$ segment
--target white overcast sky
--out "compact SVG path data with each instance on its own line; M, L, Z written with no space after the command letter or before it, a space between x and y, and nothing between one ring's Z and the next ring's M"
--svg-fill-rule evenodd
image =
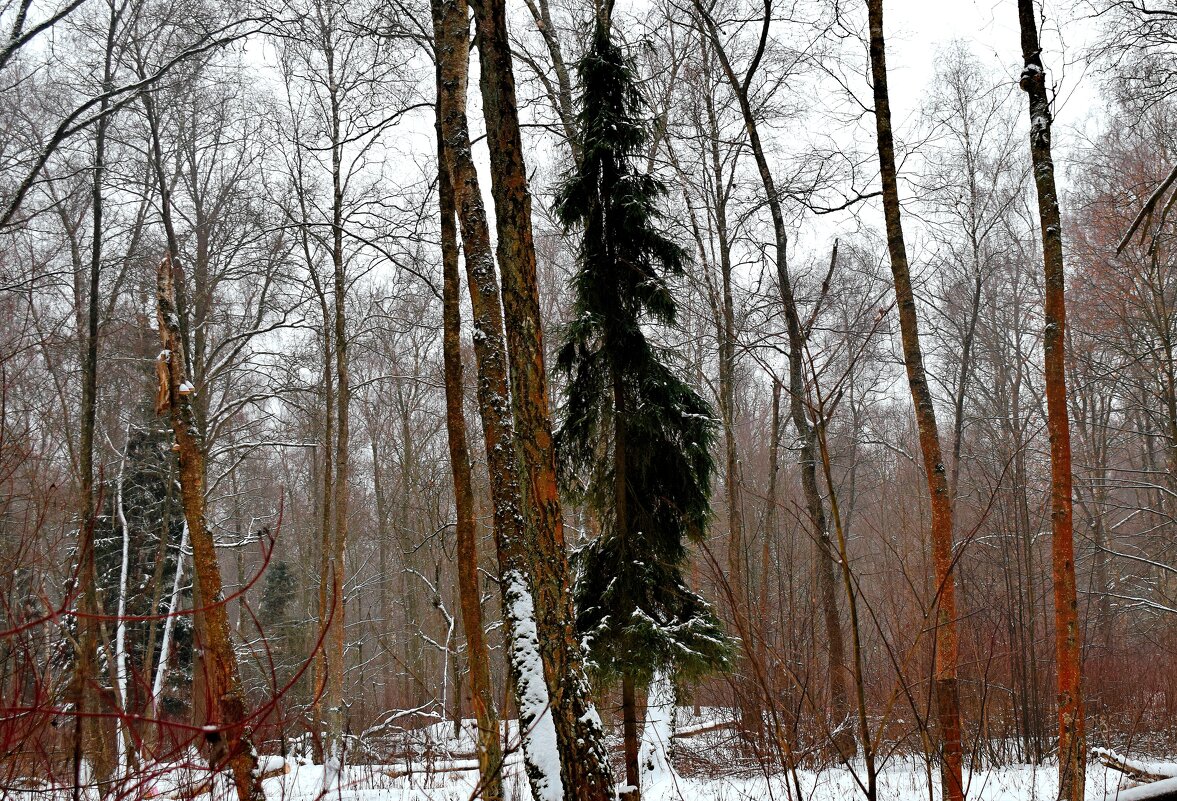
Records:
M914 112L931 78L936 50L955 40L970 42L976 55L1015 79L1022 66L1015 0L885 0L885 21L890 82L897 117L907 118ZM1041 33L1044 46L1043 58L1058 90L1057 122L1064 127L1083 125L1098 102L1098 78L1084 69L1083 52L1098 29L1090 16L1091 10L1080 0L1046 0L1045 6L1038 4L1045 18Z

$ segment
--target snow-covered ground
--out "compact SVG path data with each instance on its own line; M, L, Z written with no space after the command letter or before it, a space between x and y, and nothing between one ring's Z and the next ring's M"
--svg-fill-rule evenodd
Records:
M350 801L468 801L477 783L477 772L419 774L394 778L391 774L400 768L348 767L338 794L331 797ZM651 801L798 801L784 777L759 778L727 777L701 779L673 777L655 787L644 788L643 799ZM967 776L967 797L979 801L1054 801L1057 797L1057 774L1055 766L1013 766ZM924 765L906 760L889 763L881 776L878 793L879 801L918 801L930 799ZM798 771L804 801L837 801L864 797L847 769L831 769L820 772ZM297 765L289 775L266 781L267 801L310 801L318 798L322 780L322 766ZM1087 798L1099 801L1118 786L1119 774L1096 764L1088 769ZM517 766L507 770L507 798L523 801L529 797Z
M728 710L677 708L674 731L691 735L675 742L675 754L669 759L661 746L672 723L662 710L674 709L673 702L651 707L642 745L642 763L648 766L642 794L644 801L840 801L866 797L854 775L864 776L860 763L855 772L845 767L799 770L796 776L757 775L755 762L740 761L731 747L733 734L724 724L731 720ZM404 731L394 748L404 756L378 764L346 765L338 784L327 796L323 795L324 768L301 758L262 757L266 801L468 801L474 796L479 778L474 753L475 722L467 719L455 738L452 721ZM966 774L966 795L972 801L1054 801L1058 795L1057 767L1051 765L1011 765ZM208 780L199 757L192 753L188 767L157 764L126 783L120 798L181 799ZM930 778L922 758L895 755L884 764L879 777L877 797L881 801L939 801L938 777ZM506 722L504 744L509 752L503 770L507 801L533 801L523 771L514 721ZM1087 798L1093 801L1114 797L1123 775L1092 760L1087 769ZM4 797L20 801L53 801L69 797L63 790L42 786L31 792L0 791ZM221 776L212 793L202 792L195 801L236 801L227 776ZM375 750L362 757L353 750L356 763L372 759ZM1147 763L1172 769L1173 761Z

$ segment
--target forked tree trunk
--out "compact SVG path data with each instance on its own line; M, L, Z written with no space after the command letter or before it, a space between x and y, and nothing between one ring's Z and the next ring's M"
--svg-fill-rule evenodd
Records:
M503 797L501 774L502 753L498 717L493 696L488 649L484 634L478 571L478 554L472 474L463 406L464 384L460 339L460 281L454 193L450 177L439 111L438 118L438 176L443 276L443 349L448 441L455 496L458 588L463 629L466 641L473 710L478 727L477 748L480 775L481 797L487 801L500 801ZM435 43L447 47L445 10L436 1L433 5L435 25ZM441 58L438 62L439 108L441 104ZM455 688L455 706L460 709L460 690ZM453 42L455 46L465 48L463 31L462 41ZM463 8L463 30L468 25Z
M503 310L510 324L506 328L517 448L521 458L521 475L525 480L521 495L525 504L526 544L530 561L535 617L559 753L564 793L585 801L606 801L613 793L600 721L590 698L575 626L553 448L531 219L531 208L515 94L514 79L504 0L485 0L475 6L483 105L489 151L498 238L497 250L503 283Z
M870 37L870 57L886 232L900 325L904 360L916 418L931 507L931 546L936 585L935 603L936 629L933 672L937 714L939 719L942 754L941 776L944 798L953 801L963 800L962 753L957 672L958 647L953 546L953 504L942 455L933 398L924 368L915 302L901 221L885 55L882 0L867 0Z
M788 269L788 238L783 209L759 131L757 119L749 97L749 86L768 40L768 27L773 17L771 0L765 0L762 35L759 48L747 73L742 80L736 74L720 41L717 27L700 0L696 0L696 9L703 19L709 38L740 107L749 141L765 193L773 225L777 273L789 345L789 372L790 416L801 444L798 457L807 512L814 529L818 560L817 571L818 592L829 651L828 679L833 717L839 726L850 714L848 686L850 675L846 668L843 628L837 601L838 585L838 556L832 541L818 481L816 436L807 414L803 367L806 335L802 327ZM858 752L853 731L848 728L839 728L832 738L835 749L844 760L851 758Z
M1059 746L1060 798L1083 801L1085 791L1085 766L1086 750L1084 711L1081 687L1081 634L1078 618L1073 539L1072 469L1065 369L1065 280L1060 215L1051 150L1052 118L1036 24L1033 0L1019 0L1018 8L1024 68L1019 85L1028 94L1030 118L1030 149L1040 217L1045 280L1044 339L1044 360L1051 471L1052 574L1054 590Z
M207 525L205 488L206 458L202 436L193 423L190 385L180 335L180 325L176 309L173 268L170 253L160 264L157 280L157 308L162 350L157 366L160 379L156 412L169 415L178 452L181 498L193 551L194 576L199 603L195 618L207 696L204 738L213 772L230 768L240 801L265 801L259 777L257 756L246 724L249 718L235 654L232 647L227 611L222 599L222 583L214 540Z

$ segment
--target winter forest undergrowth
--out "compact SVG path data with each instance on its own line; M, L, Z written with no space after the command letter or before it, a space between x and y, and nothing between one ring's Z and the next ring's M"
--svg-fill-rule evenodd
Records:
M1006 0L948 4L907 0L0 0L0 797L23 801L363 799L593 801L1177 799L1177 4L1172 0Z

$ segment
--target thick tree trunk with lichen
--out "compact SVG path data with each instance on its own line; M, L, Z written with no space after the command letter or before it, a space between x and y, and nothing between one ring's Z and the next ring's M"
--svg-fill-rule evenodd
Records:
M941 780L945 798L954 801L963 799L961 728L957 679L958 645L953 546L953 503L943 460L933 399L923 363L915 301L901 220L887 77L882 0L867 0L870 36L870 57L886 232L899 318L904 359L917 425L931 507L931 543L935 580L935 607L934 685L942 752Z
M1052 118L1036 24L1033 0L1019 0L1018 9L1024 68L1019 85L1028 94L1030 119L1029 143L1038 202L1043 251L1045 299L1044 360L1048 426L1051 460L1052 577L1054 589L1059 745L1060 798L1076 801L1084 800L1086 748L1084 710L1081 688L1081 632L1078 619L1073 537L1072 465L1065 368L1065 274L1060 215L1051 150Z
M475 8L484 117L486 122L498 238L497 250L503 283L503 309L509 324L506 328L517 449L521 460L522 493L538 636L558 746L564 790L568 797L596 801L612 798L612 785L600 722L590 699L576 632L557 483L531 221L531 207L517 108L504 0L483 0Z
M484 634L478 571L478 554L472 477L463 404L464 386L460 339L460 297L459 257L455 216L455 200L442 133L442 56L437 61L438 99L438 177L443 277L443 349L448 441L455 496L458 588L470 678L473 710L478 727L477 748L480 775L481 797L489 801L501 801L503 794L501 777L502 755L498 717L493 696L488 649ZM456 9L457 3L433 2L435 42L440 47L453 46L464 49L468 25L464 8ZM459 32L461 37L451 43L448 37ZM457 11L456 20L446 16ZM453 23L461 23L460 32Z
M240 801L265 801L257 771L258 761L247 722L249 718L235 654L232 647L227 610L223 602L222 584L214 539L207 525L205 487L206 458L201 435L193 423L191 398L193 390L188 378L175 302L173 265L169 254L159 266L157 281L157 308L162 350L158 363L159 387L156 412L169 415L177 449L182 504L193 550L193 564L199 607L194 617L207 697L204 735L212 771L231 769Z
M471 150L465 103L468 69L468 25L466 0L436 0L434 8L437 37L439 116L444 155L452 185L463 246L474 325L474 347L478 368L477 390L490 478L496 547L502 584L502 599L509 640L509 664L523 739L524 760L533 795L542 801L579 796L580 784L561 775L561 767L549 759L558 747L554 714L565 708L553 698L540 649L541 621L537 619L531 581L536 567L534 540L526 527L518 471L518 457L511 403L503 314L487 219ZM584 725L599 725L594 714L584 719Z

